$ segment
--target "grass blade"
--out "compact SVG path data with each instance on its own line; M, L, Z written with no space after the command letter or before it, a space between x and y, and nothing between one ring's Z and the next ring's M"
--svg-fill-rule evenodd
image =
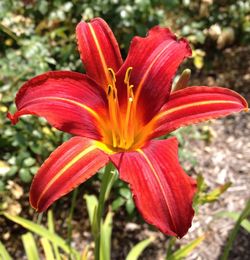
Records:
M241 222L250 215L250 200L249 200L246 205L246 206L242 212L235 225L229 236L229 238L226 244L225 249L221 258L219 259L223 260L227 260L229 255L229 253L233 245L233 243L236 237L241 225Z
M40 240L45 254L45 259L49 259L47 260L51 259L51 260L55 259L54 256L52 248L50 243L47 238L42 237Z
M96 210L98 205L98 201L95 195L84 195L84 199L86 200L87 209L90 222L92 230L93 230L94 216L95 210Z
M9 254L7 250L1 241L0 242L0 257L5 260L12 260L12 258Z
M183 246L178 250L174 252L174 253L169 256L168 255L168 260L178 260L182 259L192 252L193 249L195 248L204 240L205 236L202 236L194 240L188 244L184 246Z
M221 217L227 217L233 219L235 221L237 221L239 218L241 213L235 212L223 211L216 214L216 216ZM246 219L244 219L241 223L240 225L248 232L250 233L250 221L249 221Z
M102 223L101 227L101 231L100 252L100 259L102 260L111 259L110 255L111 247L111 243L112 225L112 216L113 216L112 212L109 212L106 217L104 223Z
M70 251L72 251L77 259L80 259L80 254L74 249L70 250L66 242L62 238L55 234L51 232L45 228L31 221L18 216L13 216L7 213L3 213L4 216L10 220L22 226L28 230L33 232L36 234L46 238L53 243L54 243L64 251L65 253L70 254Z
M152 237L147 239L146 239L140 242L133 247L128 254L126 258L126 260L137 260L138 258L148 245L154 241L154 238Z
M54 225L53 214L52 210L49 210L48 213L47 219L48 223L46 224L48 224L48 228L51 233L55 233ZM61 260L61 258L57 244L53 243L53 242L52 240L52 244L55 255L56 260Z
M29 232L23 235L22 236L22 240L24 247L28 260L39 260L39 256L37 246L35 242L34 235L33 237L32 233Z

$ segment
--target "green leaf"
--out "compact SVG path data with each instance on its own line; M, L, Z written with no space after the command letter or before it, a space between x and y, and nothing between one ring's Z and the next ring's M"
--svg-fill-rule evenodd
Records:
M19 172L19 176L22 181L26 183L30 183L32 179L32 175L30 173L28 169L26 169L22 168Z
M172 254L168 256L167 257L168 260L178 260L182 259L192 252L194 248L195 248L204 240L205 236L202 236L194 240L188 244L184 246L183 246L178 250L176 251Z
M128 200L129 199L132 197L131 194L130 189L129 189L126 187L122 188L120 188L119 192L121 196Z
M86 245L81 255L81 260L88 260L89 246L90 245Z
M18 167L16 166L12 166L8 172L6 174L9 178L13 177L17 172L18 171Z
M106 217L104 223L102 223L101 228L101 233L100 252L100 260L104 260L111 259L110 255L111 247L111 243L112 225L112 212L109 212Z
M135 208L134 202L132 198L132 197L128 200L127 200L125 205L126 209L129 214L132 214Z
M227 182L229 183L226 183L216 188L212 191L209 193L205 195L204 199L204 203L207 202L212 202L217 200L220 196L222 194L230 187L232 183L231 182Z
M45 254L45 259L55 259L54 256L52 248L50 243L47 238L42 237L40 240Z
M237 221L239 218L241 214L242 213L235 212L223 211L216 214L216 216L221 217L227 217L233 219L235 221ZM240 225L248 232L250 233L250 221L249 221L246 219L244 219L241 223Z
M27 167L33 166L36 162L36 160L34 158L30 157L28 158L27 158L23 161L23 165Z
M48 228L51 233L55 233L54 225L53 214L52 210L50 210L48 211L47 222ZM61 260L60 253L59 255L59 250L57 244L52 241L52 245L54 250L56 260Z
M115 211L123 205L125 205L123 204L127 201L125 199L121 197L117 197L112 203L112 210Z
M249 199L246 205L246 206L242 212L235 225L229 236L229 238L226 244L225 249L221 258L221 260L227 260L234 241L240 228L241 224L242 221L250 216L250 201Z
M152 237L147 239L146 239L140 242L133 247L128 254L126 258L126 260L137 260L138 258L145 249L145 248L149 246L149 244L153 242L154 240L154 238Z
M88 194L84 195L84 198L86 201L88 214L91 226L92 228L94 221L94 213L96 210L98 206L98 201L95 195L86 195Z
M78 258L76 259L80 259L80 254L74 249L69 247L66 242L62 238L43 227L42 226L18 216L13 216L7 213L3 213L4 216L10 220L22 226L28 230L33 232L36 234L46 238L57 245L59 247L65 252L68 254L72 252Z
M0 242L0 257L5 260L12 260L12 258L9 254L7 250L4 245L3 245L1 241Z
M29 232L23 235L22 236L22 240L25 250L28 260L39 260L39 256L37 247L35 242L34 235L33 237L32 233Z

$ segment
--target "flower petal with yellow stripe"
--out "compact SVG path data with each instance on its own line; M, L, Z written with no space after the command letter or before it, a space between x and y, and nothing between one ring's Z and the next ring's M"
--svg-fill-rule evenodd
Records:
M110 28L101 18L96 18L88 22L80 22L76 29L78 48L87 74L65 71L48 72L30 80L23 85L19 91L16 98L17 111L14 115L7 113L13 124L17 123L20 116L30 114L45 117L51 125L63 131L76 135L56 149L44 163L36 175L32 183L30 193L30 201L32 206L39 211L44 211L55 201L89 178L110 161L116 166L120 174L120 178L130 185L136 205L146 221L159 229L165 234L181 237L185 235L191 225L194 212L192 208L192 203L196 188L196 183L182 169L178 160L178 144L175 138L163 140L151 140L169 133L180 127L210 119L225 116L235 112L247 111L248 105L244 98L234 91L219 87L186 87L187 80L182 80L177 89L171 92L172 88L172 81L179 66L183 60L191 55L191 49L186 39L179 39L168 29L157 26L151 29L145 38L135 37L132 41L127 58L123 63L117 42Z
M45 210L56 200L76 187L83 182L89 179L93 175L109 161L109 157L96 146L94 141L87 138L75 136L56 149L44 163L33 180L30 192L30 202L33 207L40 212Z

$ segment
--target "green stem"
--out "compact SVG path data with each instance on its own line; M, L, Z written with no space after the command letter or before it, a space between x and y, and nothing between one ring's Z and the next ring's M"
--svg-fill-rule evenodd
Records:
M74 189L71 202L71 205L68 218L67 219L67 242L69 246L69 248L71 248L70 245L72 238L72 219L74 211L76 204L76 200L78 192L78 188ZM70 254L70 258L71 260L71 256Z
M173 250L173 246L174 246L176 242L176 238L174 237L170 237L168 243L167 252L166 256L166 260L167 260L170 255L172 254Z
M112 170L113 166L110 162L106 167L104 172L99 195L97 211L96 216L96 223L95 242L95 260L99 260L100 258L100 233L104 208L105 201L107 200L113 183L115 178L115 174Z
M9 28L5 26L1 23L0 24L0 30L4 32L10 37L18 43L19 39L18 38Z

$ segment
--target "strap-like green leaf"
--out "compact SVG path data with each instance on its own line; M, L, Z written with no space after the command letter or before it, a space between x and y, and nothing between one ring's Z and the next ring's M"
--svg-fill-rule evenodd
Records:
M249 199L245 207L237 221L234 227L229 236L229 238L226 244L225 249L221 258L221 260L227 260L234 241L240 228L241 224L242 221L250 216L250 201Z
M4 245L3 245L1 241L0 242L0 255L1 259L8 260L12 260L12 258L9 254L7 250Z
M103 222L101 226L101 230L100 253L100 260L104 260L111 259L110 255L111 247L111 243L112 225L112 212L109 212L106 217L104 223Z
M233 219L235 221L237 221L239 218L241 214L242 213L235 212L223 211L216 214L216 216L223 217L227 217ZM246 231L250 233L250 221L249 221L246 219L244 219L240 224Z
M184 246L183 246L178 250L174 252L174 253L167 257L168 260L178 260L182 259L192 252L194 248L195 248L204 240L205 236L202 236L194 240L188 244Z
M50 243L49 240L43 237L40 239L45 255L45 259L55 259L54 256L52 248Z
M137 260L138 258L148 245L154 241L154 238L152 237L147 239L146 239L140 242L133 247L128 254L126 258L126 260Z
M46 238L57 245L59 247L65 252L68 254L71 252L73 252L73 253L77 259L80 259L80 254L74 249L69 247L66 242L62 238L55 234L51 232L45 228L40 225L37 224L18 216L13 216L7 213L3 213L4 216L10 220L22 226L28 230L33 232L41 236Z
M22 240L24 247L28 260L39 260L39 255L36 243L35 242L34 235L33 237L32 233L29 232L23 235L22 236Z
M86 200L87 208L89 218L92 229L93 229L94 217L94 213L97 208L98 204L98 203L97 199L95 195L86 195L88 194L84 195L84 199Z
M52 210L49 210L48 213L47 220L48 228L51 233L55 233L54 225L53 214ZM61 260L61 258L57 244L52 241L52 245L54 250L56 260Z

